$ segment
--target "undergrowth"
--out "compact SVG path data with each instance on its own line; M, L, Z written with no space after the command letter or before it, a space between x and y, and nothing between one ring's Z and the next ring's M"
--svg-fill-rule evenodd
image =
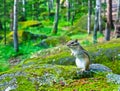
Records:
M8 70L9 66L9 59L12 58L16 58L17 57L21 60L23 60L30 57L31 54L39 50L40 50L44 49L37 46L32 46L34 45L33 41L29 41L22 44L19 44L19 52L17 53L14 51L13 46L14 45L6 45L0 44L0 71L3 71Z

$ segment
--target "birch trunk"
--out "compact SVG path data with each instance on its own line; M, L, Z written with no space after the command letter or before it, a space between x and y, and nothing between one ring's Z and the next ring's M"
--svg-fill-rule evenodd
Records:
M95 21L93 34L93 43L97 43L97 30L99 26L99 12L100 0L96 0L96 4L95 17Z
M13 20L14 18L13 25L13 34L14 44L14 48L17 53L19 51L18 42L18 33L17 35L18 25L17 13L18 1L19 0L14 0L14 9Z
M99 31L102 35L102 23L101 10L101 0L99 0Z
M26 11L25 7L26 5L26 1L24 0L22 0L22 5L23 5L22 9L23 13L23 20L26 20Z
M88 0L88 34L92 33L91 32L91 0Z
M117 9L117 14L116 21L119 21L120 15L120 0L118 0Z
M99 11L96 7L95 16L95 21L93 34L93 42L94 44L97 43L97 31L98 27L99 23L98 25L98 19Z

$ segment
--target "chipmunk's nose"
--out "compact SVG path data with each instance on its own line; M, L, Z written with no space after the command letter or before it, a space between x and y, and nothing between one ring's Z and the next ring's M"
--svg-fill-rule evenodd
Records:
M70 44L65 44L68 46L70 46Z

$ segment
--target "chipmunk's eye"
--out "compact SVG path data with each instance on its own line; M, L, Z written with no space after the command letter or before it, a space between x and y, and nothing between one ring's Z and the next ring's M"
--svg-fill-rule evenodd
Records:
M74 44L74 42L71 42L71 44Z

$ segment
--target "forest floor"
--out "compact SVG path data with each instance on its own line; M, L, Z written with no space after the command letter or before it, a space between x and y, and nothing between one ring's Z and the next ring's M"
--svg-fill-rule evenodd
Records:
M52 31L52 25L49 20L43 21L41 21L45 23L44 24L44 25L37 26L33 26L40 22L36 21L32 21L20 22L21 26L19 29L18 33L19 37L19 47L20 51L17 53L14 52L12 40L13 42L13 35L12 37L13 32L8 32L7 37L7 44L5 47L4 43L4 39L0 40L0 74L0 91L5 91L5 89L12 89L12 91L116 91L120 90L120 56L120 39L112 39L108 42L104 42L104 35L102 35L98 33L98 43L93 45L92 40L92 34L88 36L86 29L86 23L77 20L74 26L67 27L69 23L61 22L60 21L60 25L58 33L56 35L51 33ZM67 42L72 39L76 39L77 38L78 39L80 43L88 52L90 56L91 60L93 64L101 64L111 69L113 71L111 72L98 72L92 73L85 75L81 75L79 70L76 66L74 60L76 59L72 56L71 55L70 51L66 46L66 42ZM1 33L0 36L4 37L3 36L3 33ZM81 19L81 20L85 19L86 16Z
M113 73L109 72L99 72L92 75L86 76L81 76L79 73L79 69L76 68L74 61L74 57L70 55L70 51L65 45L61 45L54 47L36 51L38 52L33 53L27 58L23 60L18 64L15 66L11 66L9 70L0 73L0 90L2 91L6 89L10 88L14 91L62 91L118 91L119 88L120 90L120 83L117 78L117 81L112 79L114 77L110 77L108 80L108 75L115 75L120 74L120 59L119 55L120 51L119 46L120 48L120 39L113 39L112 41L104 43L100 43L95 45L92 44L88 46L84 46L86 50L88 50L89 53L92 60L92 63L97 63L102 64L108 67L112 70ZM16 62L20 60L16 58Z

